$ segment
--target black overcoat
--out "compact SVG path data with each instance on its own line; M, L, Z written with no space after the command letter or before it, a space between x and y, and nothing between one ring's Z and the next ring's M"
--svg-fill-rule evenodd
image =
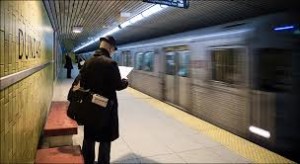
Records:
M73 69L72 60L70 56L66 55L65 58L65 63L64 68L69 69Z
M93 108L93 114L97 115L97 119L91 120L94 123L90 125L84 125L84 135L85 139L90 139L101 142L102 141L113 141L119 137L118 109L118 103L117 98L116 91L124 89L127 87L128 83L127 81L121 80L119 69L117 63L113 60L111 58L107 50L100 47L95 53L93 57L85 62L80 72L81 76L81 86L86 89L89 89L93 92L99 94L107 98L114 103L110 110L104 110L100 107L94 104L90 104L86 110L92 111ZM94 116L90 118L95 118Z

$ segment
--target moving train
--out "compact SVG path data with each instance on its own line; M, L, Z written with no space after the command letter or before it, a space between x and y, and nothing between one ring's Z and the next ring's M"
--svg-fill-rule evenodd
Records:
M300 14L283 12L229 23L153 39L141 41L120 46L117 52L113 55L113 59L117 61L119 65L134 67L134 71L129 76L130 86L144 93L175 106L184 111L216 125L233 133L299 162L300 118L299 96L300 58ZM80 55L86 56L91 55L92 51Z

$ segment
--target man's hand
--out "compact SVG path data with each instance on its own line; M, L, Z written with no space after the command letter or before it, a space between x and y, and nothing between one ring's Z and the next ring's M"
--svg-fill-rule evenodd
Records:
M78 84L73 86L72 91L75 91L79 89L80 87L80 81Z

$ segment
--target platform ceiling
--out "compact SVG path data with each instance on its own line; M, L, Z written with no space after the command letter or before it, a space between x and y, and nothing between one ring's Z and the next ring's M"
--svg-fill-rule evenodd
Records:
M200 28L202 28L257 16L289 10L296 10L300 8L296 3L298 0L190 0L188 9L169 7L136 23L121 30L113 35L116 38L118 45L127 43L185 31ZM44 4L55 30L57 31L59 39L64 48L68 51L81 44L88 41L98 34L109 30L153 6L154 4L143 2L140 0L101 0L97 1L93 0L87 1L68 0L64 1L60 0L43 0ZM73 26L79 26L83 27L82 33L77 34L72 32ZM130 13L130 17L122 17L120 13Z

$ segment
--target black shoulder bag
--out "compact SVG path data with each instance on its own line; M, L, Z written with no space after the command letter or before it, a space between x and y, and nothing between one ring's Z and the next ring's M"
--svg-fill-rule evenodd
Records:
M113 107L113 102L108 100L108 99L100 95L92 93L89 89L87 90L84 89L80 87L80 74L74 81L71 88L70 89L68 95L68 99L70 103L67 110L67 116L72 119L76 121L79 125L83 125L87 123L89 124L91 117L94 117L97 112L94 111L94 112L89 109L96 105L98 110L100 109L109 110Z
M89 90L85 90L82 88L80 88L80 81L76 82L76 78L75 81L69 91L68 95L68 99L70 102L70 103L67 110L67 116L72 119L76 121L80 125L84 124L83 123L83 119L81 115L81 114L84 109L86 104L85 102L89 101L91 99L90 96L91 96ZM73 85L74 84L76 85Z

